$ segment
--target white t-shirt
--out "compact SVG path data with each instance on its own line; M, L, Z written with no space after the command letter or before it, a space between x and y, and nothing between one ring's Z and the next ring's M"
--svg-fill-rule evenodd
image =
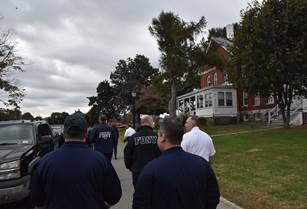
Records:
M126 138L129 137L133 135L133 134L137 132L131 127L128 127L125 132L124 135L124 139L128 139Z
M208 134L200 130L199 127L195 127L190 131L188 132L183 135L183 141L182 139L181 145L184 151L201 156L209 162L209 157L213 156L216 152L211 138Z

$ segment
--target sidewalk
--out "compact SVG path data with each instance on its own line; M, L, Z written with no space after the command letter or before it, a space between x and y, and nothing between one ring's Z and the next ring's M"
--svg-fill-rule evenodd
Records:
M130 171L128 171L125 167L123 157L123 151L125 144L124 144L120 142L118 144L118 159L116 160L112 159L112 163L116 170L119 176L121 182L122 190L122 197L119 203L112 207L112 209L131 209L132 205L132 196L134 191L133 189L131 175ZM221 197L220 202L220 203L217 208L220 209L242 209L231 202Z

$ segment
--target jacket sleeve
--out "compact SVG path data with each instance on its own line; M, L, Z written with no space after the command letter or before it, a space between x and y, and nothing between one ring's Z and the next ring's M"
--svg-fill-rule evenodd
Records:
M37 207L41 207L44 206L45 202L45 199L46 195L44 191L44 185L42 181L42 177L40 174L40 168L37 167L31 176L31 186L30 184L31 190L30 188L31 193L30 195L34 205Z
M209 209L216 209L217 206L219 202L220 196L219 188L216 177L210 165L208 163L207 183L206 193L207 199L206 204L207 202L206 208Z
M133 141L131 138L126 145L124 149L124 159L125 165L127 169L131 170L132 165L133 161L133 154L134 150Z
M122 191L119 178L114 168L110 162L107 162L107 166L105 176L103 188L104 188L103 192L104 200L110 205L115 205L120 199L122 195Z

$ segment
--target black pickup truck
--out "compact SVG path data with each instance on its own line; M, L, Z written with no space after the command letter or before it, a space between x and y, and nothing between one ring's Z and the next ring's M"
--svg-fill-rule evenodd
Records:
M30 175L40 157L54 149L55 145L55 138L49 125L46 121L26 121L20 120L18 121L4 121L0 122L0 205L24 199L29 196L30 188Z

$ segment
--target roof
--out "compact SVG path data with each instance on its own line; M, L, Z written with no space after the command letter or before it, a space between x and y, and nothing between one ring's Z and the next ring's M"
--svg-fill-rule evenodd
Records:
M233 43L227 39L222 37L211 37L208 48L207 49L207 53L212 43L212 41L213 41L219 45L227 51L230 52L230 50L233 45Z

